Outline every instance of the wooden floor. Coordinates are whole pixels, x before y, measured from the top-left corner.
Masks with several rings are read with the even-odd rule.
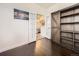
[[[76,54],[76,53],[72,51],[62,47],[56,44],[57,43],[52,43],[51,40],[46,39],[43,39],[39,40],[36,42],[31,43],[27,45],[21,46],[7,51],[0,53],[0,56],[71,56],[74,55],[72,56],[78,55],[79,55],[79,54]]]

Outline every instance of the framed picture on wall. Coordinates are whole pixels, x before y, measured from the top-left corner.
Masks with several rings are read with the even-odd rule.
[[[23,11],[18,9],[14,9],[14,19],[18,19],[25,20],[29,20],[29,12]]]

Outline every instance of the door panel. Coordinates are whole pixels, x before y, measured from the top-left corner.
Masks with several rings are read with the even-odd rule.
[[[52,41],[57,42],[55,43],[60,43],[60,12],[55,12],[57,13],[52,14],[52,18],[51,23],[52,21],[51,25],[52,23],[52,32],[51,30],[52,34],[51,37],[52,35]]]

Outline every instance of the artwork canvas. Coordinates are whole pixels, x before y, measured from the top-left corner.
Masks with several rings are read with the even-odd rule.
[[[29,20],[29,12],[23,11],[18,9],[14,9],[14,19],[18,19],[25,20]]]

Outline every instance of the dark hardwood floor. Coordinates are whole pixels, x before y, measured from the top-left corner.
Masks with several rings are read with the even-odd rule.
[[[52,43],[51,40],[46,39],[42,39],[40,40],[39,40],[35,42],[22,46],[9,50],[1,53],[0,52],[0,56],[70,56],[75,55],[73,56],[79,55],[79,54],[76,53],[72,51],[67,49],[60,46],[55,43]]]

